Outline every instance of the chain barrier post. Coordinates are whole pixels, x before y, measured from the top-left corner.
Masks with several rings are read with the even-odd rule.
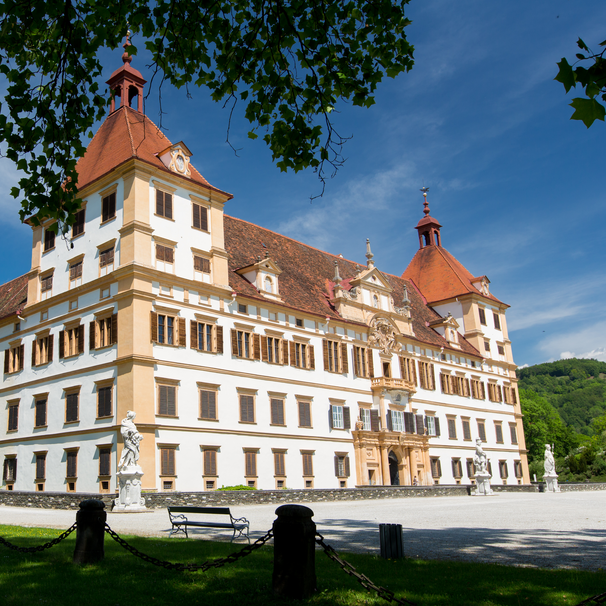
[[[77,564],[88,564],[97,562],[104,559],[104,547],[105,525],[108,514],[104,511],[105,505],[101,500],[89,499],[80,502],[78,511],[76,517],[77,531],[76,544],[73,557],[73,562]]]
[[[313,595],[316,590],[315,555],[315,543],[316,525],[312,520],[313,512],[310,508],[300,505],[289,504],[280,506],[275,512],[278,517],[273,523],[274,545],[274,565],[272,581],[274,595],[292,599],[305,599]]]

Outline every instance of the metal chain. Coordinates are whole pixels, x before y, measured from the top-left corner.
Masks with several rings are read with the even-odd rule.
[[[408,606],[416,606],[416,604],[404,598],[396,598],[394,592],[375,584],[367,577],[363,574],[356,571],[355,567],[348,562],[340,558],[338,554],[333,547],[329,545],[324,541],[324,537],[318,532],[316,532],[316,541],[323,549],[325,553],[330,559],[334,561],[348,574],[356,579],[366,590],[375,592],[380,597],[389,602],[394,602],[397,604]]]
[[[602,604],[606,604],[606,592],[588,598],[577,605],[578,606],[590,606]]]
[[[251,553],[262,546],[273,537],[273,529],[271,529],[264,535],[251,544],[246,546],[238,552],[233,553],[224,558],[220,558],[212,561],[207,561],[201,564],[191,564],[173,563],[155,558],[141,552],[124,540],[105,523],[105,530],[115,541],[128,551],[137,557],[145,561],[169,570],[184,571],[190,572],[199,570],[206,571],[212,568],[219,568],[227,564],[233,563]]]
[[[58,537],[42,545],[34,547],[20,547],[13,544],[0,537],[0,544],[4,545],[10,549],[23,553],[31,553],[40,552],[56,545],[66,538],[77,528],[77,524],[75,522],[70,528],[65,531]]]

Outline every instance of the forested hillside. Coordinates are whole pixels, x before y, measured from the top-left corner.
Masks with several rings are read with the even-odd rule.
[[[570,480],[606,480],[606,363],[588,359],[567,359],[533,366],[518,370],[520,395],[531,474],[536,473],[538,478],[542,477],[544,449],[546,443],[554,443],[556,459],[561,481]]]

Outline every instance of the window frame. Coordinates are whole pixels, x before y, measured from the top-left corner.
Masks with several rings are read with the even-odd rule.
[[[298,428],[313,429],[312,406],[312,399],[301,399],[297,398],[298,418]],[[309,424],[301,424],[308,419],[309,419]]]
[[[169,220],[174,221],[174,214],[173,193],[156,186],[155,206],[154,215]]]
[[[78,453],[80,449],[76,448],[63,449],[66,454],[66,470],[65,477],[66,481],[71,480],[77,480],[78,476]]]
[[[83,279],[83,264],[84,256],[70,262],[69,263],[69,289],[76,288],[82,285]]]
[[[176,459],[176,452],[178,449],[178,445],[158,444],[159,455],[160,471],[159,476],[162,478],[177,478]],[[174,490],[174,485],[173,483],[170,490]]]
[[[7,433],[17,432],[19,428],[19,410],[20,400],[13,400],[7,402]]]
[[[305,450],[301,450],[300,453],[302,457],[302,474],[303,478],[314,478],[314,470],[313,459],[316,451]]]
[[[180,382],[170,379],[164,379],[156,378],[156,396],[157,400],[156,405],[156,416],[159,416],[167,418],[178,418],[178,389]],[[164,392],[165,410],[163,413],[163,394]],[[173,412],[171,414],[171,404]],[[172,403],[171,400],[171,393],[172,395]]]
[[[34,397],[34,429],[42,428],[46,428],[48,425],[48,394],[40,394],[35,396]],[[44,410],[44,422],[41,424],[39,424],[40,417],[39,414],[39,410]]]
[[[195,320],[190,320],[190,348],[202,353],[219,354],[223,354],[223,327],[217,324],[215,319],[197,317]],[[201,341],[204,346],[200,347]]]
[[[39,279],[40,283],[40,300],[46,300],[52,296],[53,285],[54,269],[49,272],[40,275]]]
[[[198,202],[192,200],[192,228],[202,231],[206,233],[210,233],[209,224],[209,212],[210,208],[207,206]],[[197,226],[196,223],[196,210],[198,215]],[[201,212],[203,209],[204,213]]]
[[[256,424],[256,392],[238,391],[239,419],[239,423],[246,424]]]
[[[114,414],[113,406],[114,402],[114,380],[112,380],[95,382],[97,395],[96,418],[101,419],[113,418]],[[102,406],[104,407],[102,411]]]
[[[154,253],[155,267],[158,271],[174,274],[175,272],[175,251],[176,247],[174,244],[161,241],[154,241],[155,249]]]
[[[52,225],[44,228],[43,247],[43,254],[50,251],[54,249],[56,245],[56,238],[57,234],[51,229]],[[47,234],[51,235],[47,237]]]
[[[289,345],[290,361],[289,363],[291,367],[307,370],[315,370],[315,357],[314,346],[310,343],[308,339],[304,340],[300,339],[293,339],[292,341],[288,341]]]
[[[481,307],[478,307],[478,309],[480,324],[484,326],[487,326],[485,308]]]
[[[79,237],[85,233],[86,213],[86,208],[82,207],[75,213],[74,217],[74,221],[72,225],[72,229],[71,240],[75,239]]]
[[[333,339],[324,338],[322,342],[323,344],[323,348],[324,370],[336,374],[348,374],[348,362],[347,343]]]
[[[113,191],[104,195],[102,193],[101,208],[101,225],[104,225],[109,222],[116,218],[116,190]]]
[[[3,481],[7,487],[10,485],[12,490],[12,486],[17,480],[17,472],[18,466],[17,455],[5,455],[4,459],[3,468]]]
[[[205,421],[218,421],[218,398],[219,386],[200,383],[197,384],[198,392],[198,419]],[[207,402],[206,404],[208,412],[208,416],[204,416],[203,411],[203,394],[212,394],[212,404],[210,396],[207,396]],[[211,410],[211,405],[214,410],[214,417],[210,416]]]
[[[335,453],[334,457],[335,475],[338,478],[342,479],[349,478],[351,474],[350,466],[349,453]]]
[[[448,436],[450,440],[457,440],[457,438],[456,417],[452,416],[447,416]]]
[[[65,408],[64,413],[64,424],[78,423],[80,420],[79,416],[80,410],[80,404],[79,399],[81,386],[64,389]]]
[[[219,447],[215,446],[202,446],[202,475],[206,484],[206,478],[211,478],[215,481],[218,476],[218,453]]]
[[[270,426],[278,426],[282,427],[286,426],[285,415],[285,398],[282,396],[270,396]]]

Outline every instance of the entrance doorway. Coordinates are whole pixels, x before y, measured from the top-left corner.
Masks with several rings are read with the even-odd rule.
[[[398,467],[398,461],[397,457],[393,451],[390,451],[388,456],[390,477],[390,484],[393,486],[399,486],[400,484],[399,474]]]

